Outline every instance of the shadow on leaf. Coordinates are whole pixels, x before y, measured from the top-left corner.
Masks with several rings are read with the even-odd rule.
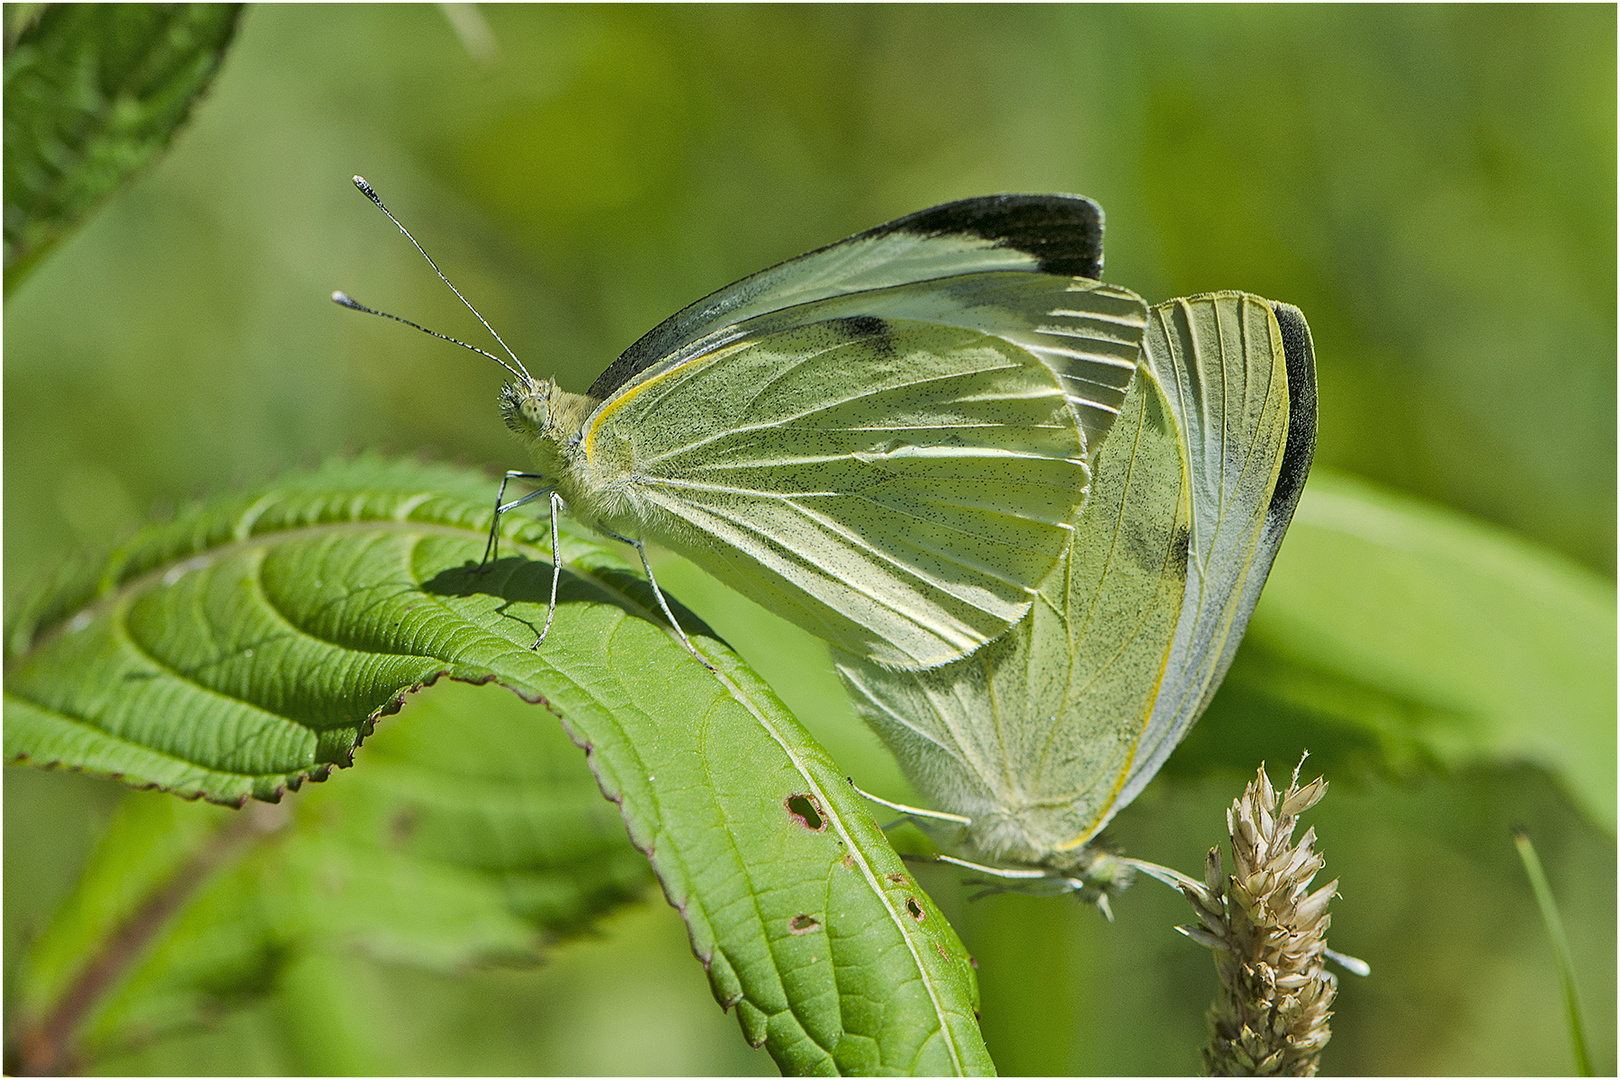
[[[422,591],[433,595],[462,598],[485,594],[502,601],[499,613],[517,618],[521,617],[510,610],[512,604],[537,604],[541,615],[533,629],[538,634],[550,596],[553,566],[549,562],[511,556],[502,558],[482,570],[471,559],[459,567],[443,570],[421,584]],[[558,583],[557,604],[560,610],[571,604],[608,603],[663,627],[665,622],[650,583],[643,577],[624,567],[598,566],[583,569],[566,564]],[[664,595],[681,626],[688,634],[723,641],[702,619],[668,593]]]

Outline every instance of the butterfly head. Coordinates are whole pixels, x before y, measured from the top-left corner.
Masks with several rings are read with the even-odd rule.
[[[539,471],[544,475],[558,477],[567,472],[578,450],[585,421],[600,402],[593,398],[563,390],[551,379],[520,378],[503,385],[500,397],[501,410],[506,424],[527,444]]]
[[[500,394],[500,405],[503,418],[508,427],[527,440],[542,436],[547,430],[552,413],[553,397],[560,392],[554,381],[529,379],[525,381],[515,381],[504,384]]]

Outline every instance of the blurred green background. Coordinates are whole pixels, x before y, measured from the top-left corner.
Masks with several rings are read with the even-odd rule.
[[[490,362],[327,302],[332,289],[478,343],[478,326],[347,177],[363,173],[532,369],[579,391],[641,332],[704,292],[778,260],[935,202],[994,191],[1072,191],[1094,196],[1108,210],[1107,277],[1155,300],[1209,289],[1242,288],[1301,306],[1316,337],[1321,397],[1319,462],[1499,523],[1611,579],[1615,573],[1616,19],[1614,7],[520,7],[275,6],[250,10],[215,87],[170,151],[45,260],[5,304],[5,565],[7,597],[73,550],[118,536],[158,509],[336,452],[378,446],[513,468],[526,464],[494,408],[502,372]],[[1332,943],[1373,963],[1374,978],[1344,982],[1325,1072],[1558,1073],[1572,1068],[1550,955],[1507,830],[1522,821],[1538,842],[1574,944],[1598,1071],[1615,1069],[1615,838],[1579,817],[1541,772],[1504,768],[1401,782],[1347,773],[1312,817],[1340,893]],[[773,1072],[714,1004],[676,916],[655,892],[532,971],[486,971],[458,981],[339,954],[290,971],[271,998],[213,1027],[103,1064],[108,1071]],[[1188,916],[1183,900],[1147,882],[1120,898],[1114,925],[1072,901],[1005,896],[970,905],[953,874],[924,877],[979,962],[985,1035],[1003,1072],[1194,1072],[1215,980],[1208,955],[1169,929]],[[121,789],[112,783],[11,769],[5,773],[5,971],[69,886]],[[1131,854],[1194,870],[1246,776],[1179,759],[1110,830]],[[861,784],[905,796],[895,768],[850,718],[826,666],[783,694]],[[675,566],[668,585],[741,645],[748,620]],[[1274,777],[1300,748],[1279,745]]]

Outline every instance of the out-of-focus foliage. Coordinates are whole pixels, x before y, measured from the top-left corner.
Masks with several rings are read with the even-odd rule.
[[[168,144],[214,76],[236,29],[242,6],[231,4],[57,4],[48,6],[21,4],[6,8],[4,83],[5,149],[4,186],[5,288],[8,293],[40,258],[133,173],[154,159]]]
[[[425,447],[502,467],[523,463],[495,416],[495,365],[325,302],[333,287],[465,338],[478,328],[346,178],[364,172],[530,366],[578,390],[644,329],[712,287],[841,235],[945,199],[1000,190],[1081,191],[1108,209],[1108,276],[1149,298],[1236,287],[1300,305],[1314,330],[1321,388],[1320,462],[1484,518],[1613,577],[1615,507],[1615,11],[1604,7],[1179,8],[1175,7],[484,8],[493,55],[431,7],[284,7],[256,10],[184,139],[108,203],[8,300],[4,398],[7,591],[82,544],[115,537],[158,507],[351,446]],[[1570,1068],[1555,971],[1507,832],[1528,825],[1565,916],[1599,1071],[1615,1066],[1615,840],[1534,767],[1415,772],[1398,786],[1377,777],[1382,750],[1328,758],[1334,788],[1311,819],[1343,897],[1334,904],[1333,945],[1373,963],[1372,979],[1344,981],[1324,1068],[1332,1072],[1561,1072]],[[102,1062],[107,1071],[436,1071],[573,1072],[770,1070],[714,1005],[675,915],[659,903],[613,920],[604,942],[561,945],[546,969],[446,978],[339,951],[311,951],[263,1002],[222,1024]],[[1191,1072],[1215,982],[1206,956],[1169,930],[1186,915],[1180,898],[1145,881],[1118,899],[1114,925],[1071,902],[1006,895],[968,906],[953,872],[924,879],[978,961],[984,1034],[1002,1072]],[[1183,750],[1110,831],[1130,853],[1192,871],[1221,833],[1221,810],[1264,754],[1277,769],[1333,734],[1330,716],[1284,708],[1235,677]],[[6,788],[6,974],[75,878],[116,794],[81,778],[10,771]],[[861,787],[906,800],[894,766],[849,716],[829,667],[772,660],[806,641],[671,566],[665,584],[735,644],[786,700]]]
[[[1612,835],[1616,809],[1615,694],[1616,615],[1614,586],[1589,571],[1507,534],[1445,511],[1319,470],[1311,480],[1245,639],[1241,660],[1228,675],[1227,708],[1246,698],[1246,710],[1291,720],[1306,716],[1317,729],[1305,745],[1343,766],[1339,756],[1358,756],[1393,775],[1408,775],[1422,762],[1458,769],[1490,759],[1536,763],[1563,785],[1575,806]],[[1194,731],[1186,762],[1222,760],[1236,767],[1263,754],[1261,728],[1251,724],[1247,737],[1215,743],[1215,727]]]

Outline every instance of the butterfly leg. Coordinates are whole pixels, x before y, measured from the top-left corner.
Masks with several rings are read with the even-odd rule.
[[[1016,868],[991,866],[970,861],[947,855],[938,855],[935,860],[1004,879],[1015,880],[1031,880],[1054,877],[1052,873],[1046,870],[1033,868]]]
[[[860,795],[869,801],[912,818],[921,818],[951,823],[964,827],[971,826],[972,819],[965,816],[944,812],[921,809],[889,801],[871,794],[858,787],[850,780],[850,786]]]
[[[936,861],[985,874],[996,880],[969,882],[987,887],[968,898],[974,902],[990,895],[1005,892],[1018,892],[1033,895],[1059,895],[1069,893],[1085,894],[1087,883],[1082,879],[1074,878],[1051,870],[1029,867],[1010,867],[986,865],[944,854],[935,856]],[[1112,914],[1107,901],[1106,893],[1100,893],[1093,899],[1108,921],[1112,922]]]
[[[561,566],[560,542],[557,521],[562,505],[562,498],[554,491],[549,491],[553,571],[551,589],[545,624],[530,649],[537,650],[546,637],[552,626],[556,608]]]
[[[494,562],[498,554],[499,527],[501,515],[513,509],[520,507],[548,492],[544,489],[509,503],[503,503],[504,495],[507,485],[512,479],[545,480],[545,476],[518,471],[507,471],[503,478],[497,494],[493,519],[484,555],[477,569],[481,571],[488,569]]]
[[[876,796],[861,789],[849,780],[852,790],[871,802],[904,816],[883,827],[886,832],[908,820],[933,841],[942,846],[954,846],[959,843],[962,835],[961,831],[970,827],[973,821],[970,817],[946,812],[927,810],[893,802]]]
[[[659,605],[678,637],[692,655],[709,670],[714,671],[713,665],[696,650],[674,616],[656,580],[647,558],[644,542],[638,539],[629,542],[634,546],[638,553]]]

